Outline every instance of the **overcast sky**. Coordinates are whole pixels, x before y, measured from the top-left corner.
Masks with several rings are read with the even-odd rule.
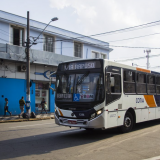
[[[160,20],[160,0],[0,0],[0,10],[26,17],[27,11],[30,11],[30,18],[41,22],[48,23],[52,17],[57,17],[60,19],[58,21],[52,22],[52,25],[75,32],[85,35],[91,35],[130,27]],[[150,27],[141,29],[122,33],[108,35],[108,34],[100,36],[94,37],[94,38],[109,42],[111,46],[122,46],[141,47],[145,47],[160,48],[160,25]],[[145,49],[134,49],[130,48],[110,47],[114,49],[110,54],[110,60],[117,60],[135,57],[141,57],[146,55],[144,52]],[[134,63],[142,66],[146,66],[147,61],[145,57],[145,59],[129,61],[123,63],[132,65],[130,64]],[[159,66],[160,57],[150,58],[150,67]],[[160,49],[154,50],[153,48],[150,55],[155,54],[160,54]],[[127,40],[124,40],[123,39],[138,37],[141,36],[146,36],[144,37]],[[149,68],[152,70],[160,71],[160,68]],[[124,41],[117,41],[116,40],[122,40]],[[116,42],[110,42],[112,41],[116,41]],[[154,34],[156,35],[149,35]]]

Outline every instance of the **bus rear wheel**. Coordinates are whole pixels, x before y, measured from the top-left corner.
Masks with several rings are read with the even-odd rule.
[[[121,129],[122,133],[126,133],[131,131],[133,127],[134,123],[132,114],[129,112],[127,112],[125,116],[123,126],[119,129]]]

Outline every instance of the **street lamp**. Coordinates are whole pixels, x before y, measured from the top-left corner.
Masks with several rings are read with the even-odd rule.
[[[56,17],[55,17],[51,19],[51,21],[55,21],[59,19]]]
[[[37,38],[38,40],[40,36],[51,22],[58,20],[58,18],[56,17],[52,18],[51,20],[42,31],[39,35],[33,42],[30,46],[29,49],[37,40]]]
[[[27,80],[27,85],[26,100],[26,104],[28,109],[27,110],[28,114],[28,118],[30,118],[30,113],[31,109],[30,102],[30,57],[29,48],[33,45],[34,45],[37,40],[37,38],[38,40],[40,36],[51,22],[54,21],[58,20],[58,18],[56,17],[52,18],[51,20],[47,25],[42,31],[39,35],[33,42],[30,46],[30,38],[29,40],[30,36],[30,32],[29,17],[29,11],[27,11],[27,38],[26,49],[27,65],[27,77],[26,82]]]

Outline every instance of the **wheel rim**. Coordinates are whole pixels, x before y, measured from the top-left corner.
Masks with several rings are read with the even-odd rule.
[[[130,117],[126,117],[125,120],[125,124],[124,122],[125,126],[125,127],[129,128],[131,125],[131,121]]]

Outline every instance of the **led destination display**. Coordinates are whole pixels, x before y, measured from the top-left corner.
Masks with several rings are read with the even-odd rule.
[[[100,68],[101,66],[100,61],[85,61],[81,62],[77,62],[71,63],[61,64],[59,69],[62,71],[73,70],[87,69],[91,69]]]

